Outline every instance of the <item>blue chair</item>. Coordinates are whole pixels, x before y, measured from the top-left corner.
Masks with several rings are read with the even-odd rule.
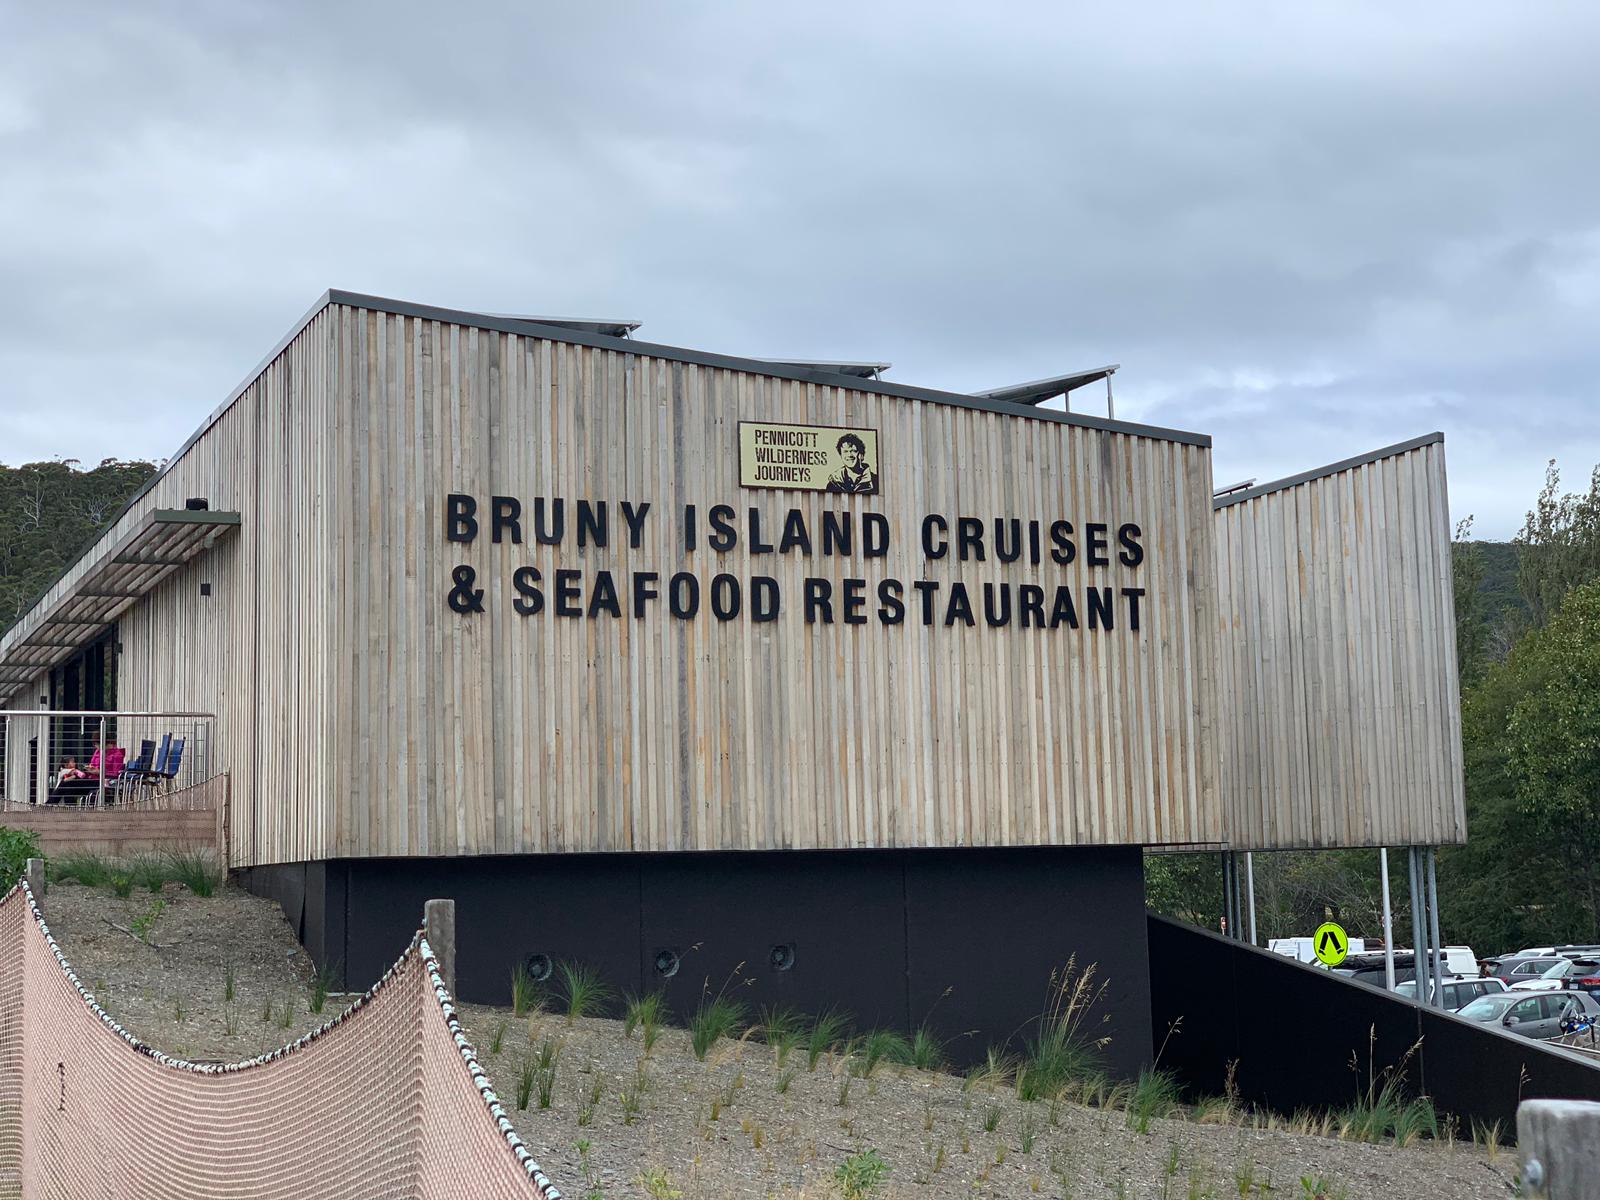
[[[169,787],[179,774],[186,738],[177,738],[170,741],[170,750],[163,765],[154,769],[150,772],[153,781],[165,782]]]
[[[143,776],[151,770],[156,746],[154,740],[144,739],[140,742],[138,754],[125,765],[122,774],[117,777],[112,786],[115,792],[120,795],[130,792]]]
[[[147,788],[164,775],[173,737],[170,732],[163,735],[152,760],[147,760],[147,765],[137,770],[126,766],[123,774],[128,780],[128,788]],[[144,758],[144,748],[152,743],[142,742],[140,758]]]

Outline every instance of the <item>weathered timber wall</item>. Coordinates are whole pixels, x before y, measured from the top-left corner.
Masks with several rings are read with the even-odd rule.
[[[1456,843],[1466,838],[1448,506],[1442,438],[1435,434],[1320,473],[1221,499],[1216,505],[1220,676],[1221,787],[1232,846],[1261,849]]]

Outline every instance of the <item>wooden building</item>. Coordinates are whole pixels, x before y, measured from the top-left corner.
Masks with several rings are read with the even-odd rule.
[[[497,996],[513,962],[584,958],[635,989],[661,983],[680,1004],[742,962],[766,997],[914,1024],[954,985],[939,1017],[953,1029],[1015,1029],[1066,956],[1099,962],[1119,1004],[1147,1007],[1141,855],[1147,845],[1297,846],[1450,841],[1462,835],[1441,446],[1435,440],[1379,461],[1213,503],[1209,438],[833,371],[656,346],[597,329],[496,317],[329,292],[0,644],[0,701],[25,709],[49,693],[49,675],[93,644],[115,647],[118,706],[216,712],[211,758],[230,778],[229,861],[248,885],[280,897],[313,953],[362,983],[387,961],[427,895],[455,895],[463,909],[461,988],[469,1000]],[[1148,1030],[1130,1028],[1116,1054],[1124,1066],[1148,1056]]]

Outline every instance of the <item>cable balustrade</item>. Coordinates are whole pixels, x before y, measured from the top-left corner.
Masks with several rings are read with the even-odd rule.
[[[149,800],[199,784],[215,773],[213,737],[214,713],[134,710],[62,710],[36,709],[0,711],[0,805],[10,811],[46,805],[101,808]]]

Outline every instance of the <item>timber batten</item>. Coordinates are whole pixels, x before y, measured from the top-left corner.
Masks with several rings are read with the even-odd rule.
[[[230,846],[234,866],[357,858],[575,852],[1009,846],[1437,844],[1463,836],[1443,452],[1438,434],[1212,502],[1209,437],[667,346],[331,291],[41,600],[38,612],[0,642],[0,691],[32,697],[62,654],[117,620],[123,705],[215,711],[215,763],[232,771]],[[882,490],[853,495],[740,488],[738,422],[872,429],[881,451]],[[446,539],[449,496],[502,501],[651,506],[635,546]],[[102,587],[86,573],[156,513],[193,497],[241,516],[236,531],[189,560],[128,565],[141,581]],[[1080,549],[1072,562],[965,560],[918,550],[928,514],[981,522],[1070,520]],[[676,618],[664,590],[674,572],[740,582],[747,607],[758,576],[784,598],[778,620]],[[789,514],[814,535],[825,518],[882,518],[889,540],[882,556],[768,553],[753,548]],[[903,583],[910,614],[896,625],[803,619],[811,586],[824,586],[841,611],[855,584]],[[621,580],[656,571],[664,591],[647,617],[608,616],[599,573]],[[1140,555],[1089,565],[1084,526],[1136,527]],[[1072,620],[1019,627],[1026,588],[1067,598]],[[971,625],[949,608],[919,620],[920,583],[947,597],[970,588]],[[739,544],[714,553],[705,542],[709,509],[732,508]],[[557,615],[559,571],[582,574],[585,618]],[[484,594],[482,611],[455,610],[449,599],[464,566]],[[519,570],[540,572],[542,610],[519,613]],[[687,507],[697,506],[700,544],[686,544]]]
[[[1433,845],[1464,841],[1465,824],[1448,505],[1442,438],[1430,436],[1222,500],[1216,505],[1222,698],[1226,722],[1220,775],[1232,845],[1238,848]]]

